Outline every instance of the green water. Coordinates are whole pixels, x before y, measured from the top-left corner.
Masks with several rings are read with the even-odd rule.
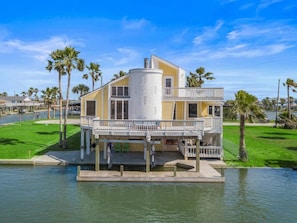
[[[78,183],[75,181],[76,167],[72,166],[64,167],[52,167],[0,166],[0,222],[73,222],[200,222],[297,222],[297,172],[289,169],[229,169],[225,170],[226,182],[213,184],[205,183],[187,183],[183,184],[165,183],[90,183],[82,182]]]

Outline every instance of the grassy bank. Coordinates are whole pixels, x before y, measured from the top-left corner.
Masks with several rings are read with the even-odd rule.
[[[24,159],[33,157],[33,156],[42,154],[50,150],[64,150],[58,146],[59,136],[59,126],[56,124],[37,124],[33,121],[25,121],[7,125],[0,125],[0,159]],[[67,127],[67,138],[68,150],[72,149],[79,149],[80,133],[79,135],[80,130],[79,126],[69,125]]]
[[[297,166],[297,131],[266,126],[246,126],[246,146],[248,154],[249,161],[245,163],[238,161],[239,139],[239,126],[224,126],[224,159],[229,166],[233,166],[256,167],[263,167],[267,166],[272,167],[288,167]]]

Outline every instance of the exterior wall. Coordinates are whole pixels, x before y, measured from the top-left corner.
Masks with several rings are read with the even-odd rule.
[[[129,119],[147,119],[162,120],[162,71],[157,69],[134,69],[129,72],[130,76],[129,87],[130,91],[129,112]]]
[[[183,120],[184,118],[184,102],[176,102],[176,119],[179,120]]]
[[[163,102],[162,105],[163,106],[162,117],[163,120],[172,120],[173,116],[174,102]]]
[[[99,92],[100,91],[95,91],[87,95],[82,97],[81,100],[81,116],[86,116],[86,101],[90,100],[94,100],[96,99]],[[98,104],[98,101],[97,102]]]

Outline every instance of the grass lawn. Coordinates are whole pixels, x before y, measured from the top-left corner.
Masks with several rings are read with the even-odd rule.
[[[288,167],[297,166],[297,130],[292,130],[277,128],[266,126],[245,126],[245,138],[246,146],[248,154],[248,162],[245,163],[238,161],[239,139],[239,126],[224,126],[224,159],[226,163],[230,166],[234,166],[253,167],[263,167],[267,166],[272,167]]]
[[[0,159],[23,159],[30,158],[36,155],[40,155],[50,150],[64,150],[58,145],[59,137],[59,125],[55,124],[38,124],[33,121],[25,121],[6,125],[0,125]],[[79,149],[80,141],[80,127],[72,125],[67,125],[67,136],[68,138],[67,143],[68,147],[67,150]]]

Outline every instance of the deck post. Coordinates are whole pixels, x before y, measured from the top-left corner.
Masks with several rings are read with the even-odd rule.
[[[99,171],[100,163],[100,154],[99,145],[99,141],[100,140],[96,139],[96,143],[95,154],[95,171]]]
[[[197,136],[196,147],[196,172],[200,172],[200,141],[198,137]]]
[[[85,129],[81,128],[81,140],[80,144],[81,142],[80,149],[80,159],[83,160],[84,158],[84,130]]]
[[[87,129],[89,130],[86,130],[86,154],[89,155],[90,155],[90,151],[91,137],[91,130]]]
[[[150,172],[150,142],[151,138],[150,135],[147,135],[146,138],[146,172]]]

